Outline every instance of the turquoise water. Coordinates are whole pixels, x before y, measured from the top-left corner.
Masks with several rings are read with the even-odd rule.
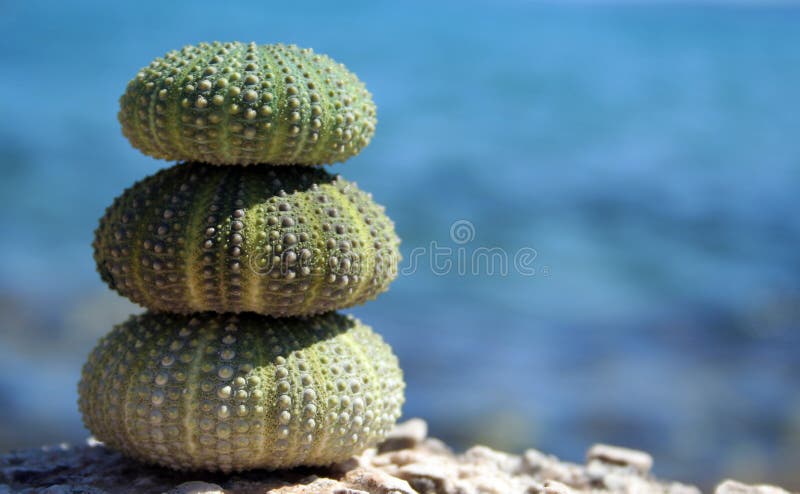
[[[578,462],[589,444],[602,441],[648,449],[656,457],[656,473],[706,484],[724,474],[800,487],[794,468],[800,461],[800,247],[800,9],[795,6],[563,4],[514,1],[381,4],[373,2],[261,6],[255,3],[69,3],[35,2],[0,3],[0,167],[0,350],[0,405],[13,426],[0,426],[0,449],[84,437],[74,401],[80,365],[95,339],[136,308],[107,292],[95,272],[89,245],[98,216],[124,187],[166,165],[133,151],[121,135],[116,121],[117,99],[136,70],[170,48],[209,39],[297,42],[345,61],[368,84],[380,108],[376,139],[357,159],[334,167],[385,204],[404,240],[404,271],[389,293],[353,312],[382,333],[398,352],[408,380],[406,415],[427,417],[434,433],[462,447],[478,441],[513,450],[534,446]],[[472,261],[481,249],[499,249],[511,262],[506,276]],[[532,274],[513,267],[514,254],[535,251]],[[449,250],[450,271],[432,263],[431,253]],[[450,236],[453,224],[466,228],[466,237]],[[459,254],[471,262],[459,272]]]

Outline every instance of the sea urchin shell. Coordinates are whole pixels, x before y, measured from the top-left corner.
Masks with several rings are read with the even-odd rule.
[[[383,209],[352,183],[314,167],[223,166],[190,163],[175,165],[141,181],[124,192],[105,213],[95,234],[95,259],[102,278],[119,293],[152,310],[185,313],[208,311],[223,312],[252,312],[276,316],[311,315],[362,303],[385,291],[397,273],[399,239]]]
[[[291,45],[264,45],[214,42],[185,47],[178,51],[172,51],[143,68],[129,84],[120,101],[119,119],[123,133],[135,148],[150,156],[171,160],[192,160],[216,164],[326,164],[344,160],[357,154],[369,143],[376,125],[376,108],[363,83],[351,72],[328,57]]]
[[[80,405],[86,427],[107,446],[140,460],[182,470],[237,471],[255,468],[281,468],[302,465],[323,465],[344,460],[381,440],[399,417],[404,385],[396,357],[377,334],[353,318],[332,313],[309,318],[274,318],[252,314],[196,314],[191,316],[145,313],[119,325],[99,342],[85,366],[79,387]]]

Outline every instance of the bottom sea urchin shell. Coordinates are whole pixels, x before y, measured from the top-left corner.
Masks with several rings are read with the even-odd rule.
[[[107,446],[140,460],[183,470],[236,471],[257,468],[281,468],[302,465],[323,465],[347,459],[381,440],[399,417],[404,387],[401,370],[389,346],[376,333],[356,319],[334,313],[314,317],[277,319],[261,315],[200,313],[190,316],[161,313],[145,313],[115,327],[94,349],[85,365],[79,389],[80,405],[86,427]]]

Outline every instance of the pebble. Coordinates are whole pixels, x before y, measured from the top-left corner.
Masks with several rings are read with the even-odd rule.
[[[629,466],[641,473],[648,473],[652,467],[653,461],[652,457],[647,453],[632,449],[602,444],[596,444],[590,448],[587,454],[587,461],[598,460],[603,463],[621,466]]]
[[[427,423],[423,420],[418,418],[414,418],[396,425],[391,432],[387,435],[386,439],[380,446],[379,452],[383,453],[385,452],[406,449],[411,449],[422,443],[426,439],[428,432]]]
[[[200,481],[189,481],[181,484],[166,493],[167,494],[225,494],[223,488],[216,484],[208,483]]]
[[[790,494],[789,492],[779,487],[768,485],[749,485],[728,479],[718,485],[715,490],[715,494]]]
[[[357,468],[346,473],[344,480],[355,487],[363,489],[370,494],[374,493],[381,494],[418,494],[406,481],[390,475],[376,468]]]
[[[560,482],[553,480],[548,481],[543,485],[544,494],[573,494],[573,490],[568,486]]]

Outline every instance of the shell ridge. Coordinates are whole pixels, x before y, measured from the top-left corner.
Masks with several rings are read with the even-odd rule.
[[[130,249],[131,260],[130,271],[130,279],[135,288],[131,298],[138,305],[146,307],[153,303],[153,299],[159,298],[148,289],[143,277],[143,257],[144,251],[141,247],[149,221],[141,221],[133,227],[132,244],[138,248]],[[134,210],[134,220],[138,215],[151,219],[156,208],[156,201],[152,201],[153,195],[152,190],[145,190],[143,194],[137,194],[123,202],[122,215],[128,214],[124,211],[132,208],[131,200],[136,201],[143,196],[145,205],[140,209]],[[154,176],[155,189],[159,190],[164,175],[164,171],[160,171]],[[140,180],[134,187],[142,183]],[[117,287],[121,287],[118,282]]]
[[[191,202],[197,202],[198,206],[188,208],[187,222],[188,226],[185,230],[184,245],[184,274],[186,281],[186,288],[183,292],[186,305],[190,307],[203,306],[205,301],[202,296],[198,275],[201,271],[203,253],[201,244],[202,238],[198,233],[204,230],[204,219],[212,201],[215,185],[212,180],[205,180],[206,175],[192,172],[189,177],[196,177],[194,186],[190,186],[193,193],[186,201]]]
[[[120,408],[123,423],[121,439],[121,444],[117,447],[126,447],[133,451],[137,457],[141,454],[139,450],[142,445],[135,440],[136,435],[133,429],[133,424],[134,420],[129,415],[130,408],[127,404],[132,403],[132,396],[137,387],[133,384],[143,372],[140,366],[144,363],[144,359],[140,359],[130,373],[125,383],[126,387],[124,397],[124,402]],[[128,322],[122,324],[122,325],[115,327],[112,333],[112,337],[122,333],[127,330],[131,331],[134,338],[138,341],[145,340],[145,335],[141,334],[141,326],[137,326],[131,329],[128,328]],[[135,316],[134,322],[139,322],[142,320],[137,316]],[[100,438],[102,442],[105,439]]]
[[[239,187],[242,183],[242,178],[241,174],[237,176],[225,168],[225,183],[227,187],[221,188],[220,204],[222,204],[222,210],[226,216],[220,218],[218,238],[224,249],[218,254],[217,267],[218,272],[217,287],[219,291],[222,308],[217,312],[239,312],[241,308],[240,301],[236,302],[231,299],[232,292],[230,271],[229,267],[236,257],[233,253],[238,247],[231,245],[232,224],[240,213],[237,204],[238,199],[237,194]]]
[[[313,154],[309,152],[308,146],[311,139],[309,139],[309,132],[311,128],[311,101],[310,92],[304,76],[304,71],[294,57],[289,56],[287,62],[294,68],[289,70],[294,73],[298,83],[292,87],[300,87],[297,97],[300,102],[300,107],[296,109],[300,116],[300,121],[295,124],[299,129],[297,133],[294,137],[295,147],[294,151],[288,156],[287,163],[296,163],[298,159],[309,160]],[[311,142],[312,148],[314,143]]]
[[[352,294],[352,300],[356,301],[358,306],[363,303],[364,292],[369,288],[370,280],[374,279],[376,259],[377,252],[369,240],[369,235],[366,230],[365,225],[357,215],[358,212],[355,205],[349,196],[336,187],[332,188],[339,197],[340,202],[346,205],[345,212],[350,218],[349,224],[353,225],[357,230],[357,237],[360,244],[368,250],[364,255],[359,255],[359,263],[358,282]],[[369,262],[365,262],[365,257]]]
[[[315,235],[314,249],[319,253],[315,255],[312,249],[312,256],[308,261],[310,271],[308,275],[310,279],[309,287],[306,293],[305,301],[301,306],[300,311],[307,314],[314,314],[314,305],[318,303],[319,293],[323,285],[322,280],[324,273],[319,273],[316,268],[315,263],[319,262],[318,258],[324,250],[324,242],[321,235]],[[318,215],[310,214],[308,218],[312,232],[322,232],[322,220]],[[314,198],[310,196],[304,197],[307,210],[313,211]],[[314,179],[308,189],[314,191],[314,185],[321,189],[323,184],[317,183]]]
[[[182,394],[183,408],[186,414],[183,421],[183,427],[187,437],[185,444],[186,450],[189,457],[195,454],[198,449],[197,444],[197,421],[195,414],[196,409],[192,404],[197,394],[198,386],[186,385]],[[193,379],[199,375],[199,371],[202,364],[202,356],[205,344],[198,344],[192,356],[192,360],[187,370],[188,379]],[[203,331],[198,331],[198,338],[203,337]]]
[[[311,96],[309,98],[309,115],[311,130],[316,136],[313,147],[308,151],[310,161],[315,162],[323,162],[322,152],[326,151],[330,138],[334,133],[326,133],[321,139],[319,131],[314,132],[313,127],[313,119],[310,117],[314,117],[313,102]],[[320,107],[319,114],[316,118],[320,121],[320,127],[324,127],[329,119],[329,115],[332,110],[327,98],[320,96],[318,107]],[[308,71],[318,93],[325,93],[327,87],[320,75],[320,70],[315,67],[311,67]],[[317,57],[321,60],[325,56],[311,52],[312,60]],[[332,164],[333,160],[328,160],[326,164]]]
[[[270,82],[272,89],[272,98],[269,102],[270,115],[269,128],[274,130],[269,135],[259,141],[257,148],[258,156],[273,156],[275,145],[279,142],[277,130],[278,126],[275,120],[279,115],[281,110],[280,105],[282,98],[278,96],[283,94],[283,81],[278,80],[281,79],[274,74],[270,78]],[[277,62],[269,50],[258,50],[259,61],[262,67],[266,67],[268,71],[278,66]]]
[[[172,101],[173,117],[174,121],[169,127],[169,131],[172,135],[172,139],[180,155],[188,157],[191,153],[187,151],[186,143],[180,134],[183,129],[183,126],[179,116],[181,112],[180,108],[183,100],[180,89],[174,92],[174,97]],[[180,83],[185,81],[195,69],[199,63],[199,56],[195,56],[192,63],[187,63],[179,73],[179,80],[169,86],[177,87]],[[178,156],[178,160],[183,159]]]

